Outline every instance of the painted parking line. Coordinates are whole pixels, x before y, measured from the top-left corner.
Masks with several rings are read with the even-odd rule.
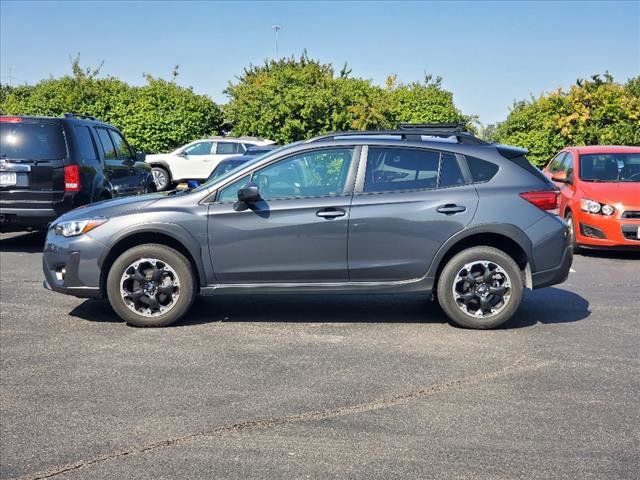
[[[576,270],[572,268],[570,268],[570,273],[576,273]]]

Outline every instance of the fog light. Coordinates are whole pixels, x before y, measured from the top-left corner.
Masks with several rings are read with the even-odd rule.
[[[66,273],[66,268],[63,266],[59,267],[57,267],[55,272],[56,278],[59,281],[63,281],[65,277]]]

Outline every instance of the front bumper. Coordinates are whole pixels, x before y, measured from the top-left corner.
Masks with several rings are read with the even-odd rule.
[[[106,247],[86,234],[68,238],[55,234],[49,229],[43,254],[43,271],[45,279],[43,283],[43,287],[57,292],[71,295],[82,298],[96,298],[102,296],[100,285],[100,269],[98,265],[98,257]]]
[[[572,263],[573,257],[573,247],[570,245],[565,248],[560,264],[556,267],[541,271],[536,272],[532,274],[532,285],[534,289],[546,287],[564,282],[568,277]]]
[[[606,217],[602,215],[589,213],[580,211],[574,218],[575,226],[576,241],[581,247],[610,249],[633,250],[640,251],[640,238],[638,238],[637,233],[640,226],[640,219],[626,218],[621,218],[617,215],[610,217]]]

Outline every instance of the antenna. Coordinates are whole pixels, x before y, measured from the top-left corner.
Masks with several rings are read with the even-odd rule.
[[[272,28],[274,30],[275,38],[275,60],[279,59],[278,58],[278,35],[279,29],[280,31],[282,27],[278,25],[273,25]]]

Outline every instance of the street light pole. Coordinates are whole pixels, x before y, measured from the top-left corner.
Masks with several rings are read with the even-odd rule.
[[[275,38],[275,60],[279,59],[278,58],[278,33],[279,31],[282,27],[278,25],[273,25],[272,28],[274,30]]]

